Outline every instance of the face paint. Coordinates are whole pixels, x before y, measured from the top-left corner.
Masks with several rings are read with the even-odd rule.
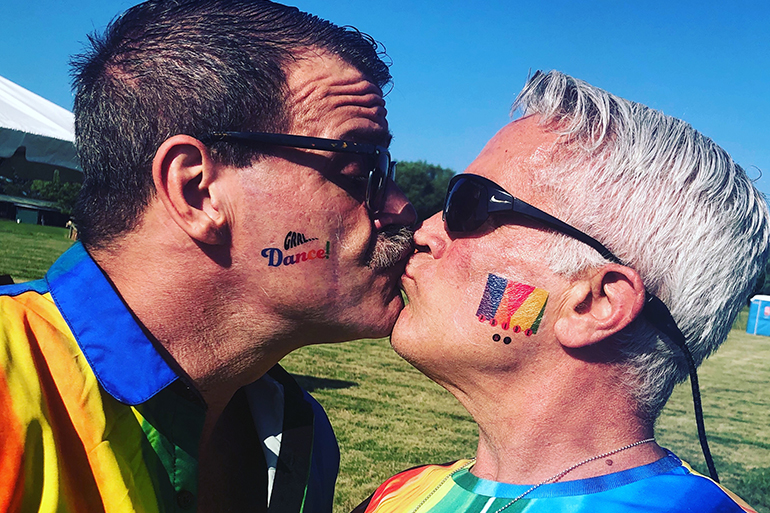
[[[528,336],[536,333],[540,325],[547,301],[548,292],[530,285],[513,282],[490,273],[488,277],[484,292],[476,314],[480,322],[488,322],[492,326],[498,327],[503,330],[511,330],[515,333],[523,332]],[[504,343],[510,343],[510,338],[505,336]]]
[[[266,258],[268,267],[277,267],[297,264],[309,261],[324,259],[329,259],[331,254],[330,241],[326,241],[325,248],[314,249],[307,251],[303,251],[293,255],[286,255],[278,248],[266,248],[261,251],[262,257]],[[285,240],[285,250],[287,243],[293,244],[290,247],[301,244],[317,240],[317,238],[311,239],[304,238],[304,235],[293,232],[289,232]],[[292,234],[296,235],[293,239],[289,237]],[[300,234],[301,239],[299,239],[295,237]],[[304,241],[296,243],[300,240]]]
[[[501,335],[496,333],[492,337],[493,341],[498,342],[501,340]],[[512,340],[511,337],[506,336],[503,340],[503,343],[507,345],[511,343]]]
[[[304,234],[297,232],[290,231],[287,234],[284,241],[284,249],[288,250],[305,243],[318,240],[318,238],[306,238]]]

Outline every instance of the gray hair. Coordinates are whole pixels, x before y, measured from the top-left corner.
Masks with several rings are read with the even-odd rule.
[[[697,366],[722,344],[768,258],[768,207],[762,194],[756,189],[742,168],[721,148],[686,123],[649,108],[618,97],[557,71],[537,73],[530,79],[514,103],[513,110],[520,109],[524,115],[538,114],[542,128],[560,134],[553,163],[535,170],[534,183],[553,200],[552,213],[596,238],[641,276],[647,290],[660,298],[668,307],[685,337]],[[614,338],[625,375],[624,384],[637,402],[640,416],[654,421],[669,398],[674,385],[685,380],[688,375],[686,363],[676,349],[640,316]],[[551,269],[570,277],[607,262],[598,253],[571,238],[555,234],[549,248]]]

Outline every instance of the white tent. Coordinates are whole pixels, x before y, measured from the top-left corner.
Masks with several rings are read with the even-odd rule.
[[[77,159],[74,143],[74,118],[73,113],[0,76],[0,164],[5,159],[13,158],[43,165],[31,172],[33,178],[41,178],[40,174],[49,174],[55,169],[59,169],[63,180],[82,180],[82,172]]]

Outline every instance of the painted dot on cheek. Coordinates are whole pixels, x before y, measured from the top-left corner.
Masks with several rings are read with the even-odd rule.
[[[521,331],[521,327],[517,325],[516,324],[513,328],[513,330],[515,333],[519,333]]]
[[[478,316],[479,321],[483,323],[486,319],[484,315],[483,314]]]
[[[501,328],[504,330],[508,330],[509,328],[509,324],[508,322],[504,322],[501,324]]]
[[[531,336],[533,332],[532,331],[531,329],[527,329],[525,332],[526,337],[527,336]]]
[[[511,338],[509,337],[505,337],[503,340],[504,344],[510,344],[511,342]]]
[[[490,320],[491,327],[492,325],[493,327],[497,325],[497,320],[493,318],[493,319]]]
[[[499,341],[501,338],[502,337],[498,334],[494,334],[492,338],[495,342]]]

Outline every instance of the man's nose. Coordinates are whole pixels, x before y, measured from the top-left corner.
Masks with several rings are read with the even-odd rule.
[[[390,225],[406,226],[413,227],[417,220],[417,214],[415,209],[403,192],[396,184],[393,180],[389,180],[385,194],[385,201],[383,206],[379,212],[373,216],[374,218],[375,227],[378,231]]]
[[[449,237],[444,227],[442,212],[439,212],[422,222],[418,229],[414,233],[414,241],[417,251],[429,252],[434,258],[440,258],[444,251],[449,241]]]

